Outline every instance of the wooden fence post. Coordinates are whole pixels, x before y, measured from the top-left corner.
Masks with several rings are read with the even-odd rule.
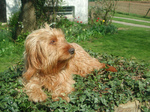
[[[150,10],[150,8],[149,8],[145,16],[146,17]]]

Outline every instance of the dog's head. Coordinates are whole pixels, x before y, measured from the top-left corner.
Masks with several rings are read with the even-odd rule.
[[[74,55],[75,50],[74,50],[73,46],[72,46],[68,43],[67,42],[63,33],[60,29],[53,29],[51,28],[46,24],[45,28],[40,29],[33,32],[29,35],[27,37],[25,43],[25,53],[26,65],[26,69],[30,69],[30,72],[32,69],[36,69],[34,71],[38,70],[38,71],[47,73],[48,72],[55,72],[65,67],[69,59],[71,59]]]

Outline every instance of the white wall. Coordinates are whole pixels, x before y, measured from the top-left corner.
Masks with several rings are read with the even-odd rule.
[[[88,23],[88,0],[63,0],[63,3],[60,5],[67,6],[74,6],[75,8],[74,13],[76,20],[80,22],[82,21],[84,23]],[[18,12],[21,6],[21,0],[6,0],[6,11],[7,21],[9,21],[9,19],[13,13],[17,12],[17,10]]]
[[[75,17],[78,21],[82,21],[84,23],[88,23],[88,0],[63,0],[63,1],[62,5],[65,6],[74,6],[75,8]]]
[[[6,0],[6,11],[7,21],[8,23],[10,16],[11,18],[12,13],[13,15],[14,13],[19,11],[21,6],[21,0]]]

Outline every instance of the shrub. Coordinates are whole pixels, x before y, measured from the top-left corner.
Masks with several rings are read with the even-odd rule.
[[[102,33],[98,30],[93,28],[93,29],[89,26],[91,25],[83,24],[82,21],[78,21],[78,19],[74,19],[74,21],[70,21],[66,18],[62,18],[57,24],[56,26],[59,28],[60,28],[64,31],[66,38],[69,42],[77,42],[81,41],[90,40],[94,38],[98,38],[102,36]]]
[[[74,111],[72,112],[79,111],[93,112],[98,111],[114,111],[114,106],[118,106],[121,103],[125,103],[131,100],[138,99],[141,103],[141,109],[144,111],[148,111],[149,106],[148,103],[150,101],[149,97],[150,91],[150,73],[148,64],[138,63],[121,57],[117,57],[110,55],[105,54],[101,55],[88,51],[92,56],[96,57],[102,61],[100,62],[107,63],[113,65],[118,69],[117,73],[108,72],[104,70],[95,71],[92,73],[87,75],[87,77],[85,78],[75,75],[74,79],[76,82],[74,86],[76,90],[69,95],[71,101],[68,103],[60,98],[60,101],[53,102],[50,97],[46,102],[39,103],[35,103],[28,101],[28,97],[26,95],[23,91],[23,87],[22,82],[20,77],[22,73],[23,69],[23,62],[18,63],[17,66],[9,68],[10,69],[4,72],[0,74],[0,101],[1,102],[0,107],[0,111],[16,111],[14,112],[21,111],[53,111],[58,112],[65,111],[63,112]],[[47,96],[50,96],[49,92]],[[141,102],[145,102],[146,106],[145,104]]]
[[[16,28],[18,24],[19,16],[20,12],[18,12],[14,13],[10,18],[9,25],[9,30],[11,31],[12,35],[12,39],[14,39],[14,41],[21,43],[24,41],[26,37],[30,32],[21,33],[18,37],[15,37],[16,29]],[[20,22],[20,24],[21,24],[21,23]]]
[[[112,21],[112,17],[114,16],[116,6],[117,0],[94,0],[94,6],[91,6],[89,9],[89,24],[93,27],[90,29],[96,30],[98,32],[102,33],[103,35],[108,34],[112,34],[116,32],[117,30],[117,28],[113,25],[111,25]]]
[[[23,43],[26,38],[30,33],[31,32],[24,32],[26,33],[21,33],[17,38],[16,42]]]
[[[16,27],[16,26],[18,23],[20,11],[18,12],[17,12],[11,15],[11,17],[9,19],[9,26],[12,27]]]
[[[12,38],[15,42],[17,38],[16,35],[16,29],[18,24],[20,11],[18,12],[17,12],[13,14],[12,15],[9,19],[9,30],[10,30],[12,34],[11,38]]]
[[[111,24],[112,18],[115,12],[117,1],[118,0],[108,0],[110,1],[106,0],[95,0],[94,3],[95,3],[93,7],[92,5],[89,9],[89,16],[92,21],[96,18],[101,17],[99,18],[103,18],[101,19],[106,21],[105,22],[104,24],[106,25]]]
[[[21,55],[23,51],[24,46],[22,42],[21,44],[21,41],[15,42],[12,38],[12,33],[9,29],[3,28],[5,29],[0,29],[0,56],[2,60],[5,59],[5,56],[10,56],[10,57],[13,61],[14,59],[12,58],[17,58],[13,56],[15,55],[16,57],[16,53],[18,55]]]
[[[0,32],[0,57],[12,54],[12,52],[14,49],[14,48],[13,44],[9,43],[12,41],[11,38],[11,32],[9,30],[5,29],[1,29]]]

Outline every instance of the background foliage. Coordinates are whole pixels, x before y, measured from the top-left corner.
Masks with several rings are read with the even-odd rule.
[[[112,17],[114,16],[117,3],[118,0],[108,0],[110,1],[106,0],[95,0],[94,5],[89,7],[89,14],[90,18],[92,21],[93,24],[95,18],[100,18],[101,21],[105,20],[104,21],[106,22],[101,22],[105,25],[110,25],[112,21]]]

